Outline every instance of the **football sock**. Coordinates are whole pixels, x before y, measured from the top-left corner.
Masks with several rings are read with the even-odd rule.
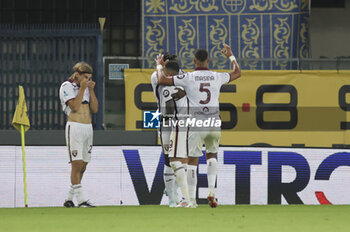
[[[188,165],[187,174],[187,178],[189,193],[191,201],[195,201],[196,200],[196,196],[197,178],[197,166],[193,165]]]
[[[182,164],[186,173],[187,176],[188,164],[187,163],[184,163]],[[176,189],[177,189],[180,187],[176,185]]]
[[[168,195],[169,201],[169,203],[178,201],[177,200],[176,197],[176,187],[175,182],[176,182],[175,178],[174,171],[171,167],[165,165],[164,170],[164,182],[166,190]]]
[[[70,186],[67,197],[66,201],[73,201],[74,195],[74,190],[73,186]]]
[[[190,200],[188,189],[186,172],[181,162],[179,161],[172,161],[174,162],[170,162],[172,168],[173,168],[175,175],[177,184],[181,189],[182,194],[185,200],[185,201],[189,202]]]
[[[74,195],[76,196],[78,203],[79,204],[80,204],[86,201],[83,196],[83,192],[82,185],[80,184],[76,184],[78,185],[73,185],[72,188],[74,188]]]
[[[217,159],[215,158],[211,158],[207,160],[207,173],[208,183],[209,191],[213,191],[213,193],[215,189],[215,185],[217,173]]]

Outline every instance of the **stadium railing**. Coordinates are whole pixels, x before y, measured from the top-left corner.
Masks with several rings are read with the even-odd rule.
[[[60,86],[72,73],[72,68],[74,64],[80,61],[85,61],[93,66],[96,83],[95,90],[100,103],[99,112],[93,119],[93,124],[96,129],[102,129],[103,113],[103,86],[102,63],[102,36],[99,24],[70,24],[66,25],[0,25],[0,129],[4,130],[13,129],[11,123],[18,96],[18,85],[23,85],[25,91],[28,108],[28,113],[32,124],[31,129],[43,130],[57,130],[64,129],[65,121],[65,117],[61,109],[59,98],[59,90]]]
[[[350,70],[350,56],[346,57],[330,58],[292,58],[284,59],[274,58],[237,58],[238,63],[242,66],[242,69],[255,70],[301,70],[299,71],[308,70]],[[108,64],[129,64],[129,68],[154,68],[154,57],[138,57],[116,56],[104,56],[104,64],[105,76],[109,77],[108,76]],[[222,57],[218,58],[211,58],[211,69],[224,69],[230,68],[229,66],[230,62],[226,59]],[[193,64],[192,59],[184,59],[178,58],[180,64],[186,63],[185,67],[189,68],[189,69],[193,68]]]

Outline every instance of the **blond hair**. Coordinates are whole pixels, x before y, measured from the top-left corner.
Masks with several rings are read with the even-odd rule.
[[[74,80],[75,76],[75,74],[76,72],[81,73],[88,73],[92,74],[93,70],[91,66],[88,63],[84,62],[80,62],[76,63],[73,67],[73,73],[69,78],[69,80]]]

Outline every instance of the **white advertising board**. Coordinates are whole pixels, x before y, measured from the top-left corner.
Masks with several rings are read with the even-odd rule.
[[[221,147],[218,156],[217,197],[220,204],[228,205],[234,204],[350,204],[350,154],[347,150],[294,148],[253,148]],[[164,188],[163,177],[164,160],[161,154],[161,148],[157,146],[95,146],[93,150],[93,158],[87,169],[82,182],[85,196],[97,205],[129,205],[152,204],[167,204],[167,198],[163,193]],[[28,202],[30,207],[62,206],[70,184],[70,167],[66,146],[27,146],[26,151]],[[0,207],[24,207],[24,194],[21,146],[0,146]],[[198,171],[198,202],[204,204],[207,192],[206,170],[205,157],[201,157]]]

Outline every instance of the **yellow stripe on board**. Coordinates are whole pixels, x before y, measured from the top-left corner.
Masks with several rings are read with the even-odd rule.
[[[350,120],[350,113],[345,112],[346,104],[343,108],[339,105],[342,101],[345,104],[350,103],[350,88],[348,88],[350,76],[350,71],[322,71],[314,70],[310,71],[242,71],[242,77],[231,84],[236,86],[236,92],[220,93],[220,103],[230,103],[236,108],[235,125],[232,129],[222,129],[221,145],[237,145],[244,146],[259,143],[264,143],[276,146],[290,146],[294,144],[303,144],[314,147],[328,147],[334,144],[350,144],[348,130],[344,130]],[[125,70],[126,130],[147,130],[142,128],[137,128],[137,121],[142,121],[143,111],[142,107],[135,105],[135,96],[142,102],[156,102],[152,92],[141,89],[139,84],[150,84],[150,79],[153,69],[131,69]],[[279,111],[264,110],[265,104],[277,104]],[[232,116],[227,112],[221,112],[222,120],[228,122]],[[248,109],[241,106],[249,106]]]

